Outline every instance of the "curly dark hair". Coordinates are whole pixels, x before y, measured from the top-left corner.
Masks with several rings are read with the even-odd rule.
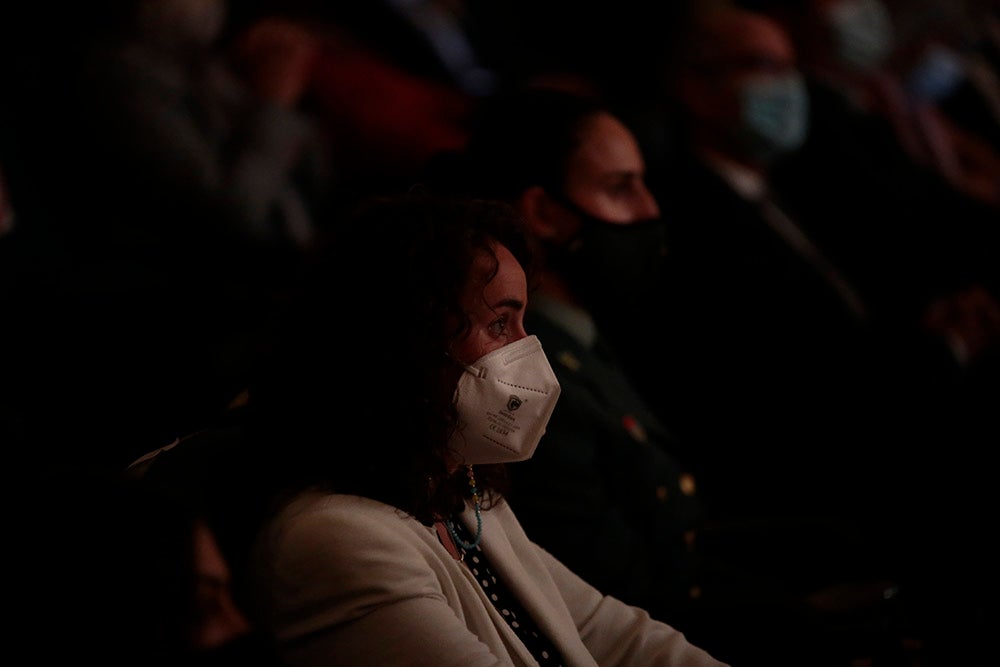
[[[483,252],[493,255],[492,244],[498,241],[509,249],[531,276],[533,261],[519,214],[506,203],[481,199],[445,198],[417,190],[404,195],[372,198],[362,203],[316,252],[281,323],[250,390],[247,411],[254,448],[269,478],[288,494],[313,486],[341,493],[363,495],[392,505],[427,523],[454,512],[470,493],[464,470],[454,475],[447,468],[448,441],[458,419],[454,400],[454,360],[448,355],[449,345],[468,330],[470,323],[459,302],[475,259]],[[502,466],[477,466],[475,474],[486,508],[503,493],[506,476]]]

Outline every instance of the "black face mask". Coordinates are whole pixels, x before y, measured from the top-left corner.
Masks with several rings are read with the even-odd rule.
[[[564,245],[548,248],[548,260],[551,268],[560,273],[597,319],[628,317],[634,308],[648,309],[651,297],[659,288],[667,250],[665,228],[661,219],[655,218],[624,224],[612,223],[585,212],[564,196],[556,195],[555,199],[563,206],[575,214],[581,222],[579,232]]]

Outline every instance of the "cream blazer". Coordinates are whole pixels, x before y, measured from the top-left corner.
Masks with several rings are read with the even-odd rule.
[[[538,664],[487,597],[467,566],[452,558],[438,539],[435,530],[385,504],[363,497],[309,492],[298,497],[264,530],[254,551],[252,574],[264,621],[278,634],[284,658],[291,667],[345,667],[358,665],[441,667],[529,666]],[[701,667],[723,665],[667,624],[651,619],[647,613],[597,591],[528,538],[505,501],[483,513],[482,546],[496,572],[562,654],[567,667],[628,665]],[[461,519],[474,530],[474,512],[468,507]]]

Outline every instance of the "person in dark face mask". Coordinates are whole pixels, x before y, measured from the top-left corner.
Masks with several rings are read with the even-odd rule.
[[[510,501],[539,543],[609,594],[644,607],[657,617],[670,619],[690,637],[711,645],[721,637],[728,639],[714,647],[733,664],[759,662],[741,633],[753,634],[747,619],[800,628],[802,638],[813,632],[795,610],[774,605],[767,615],[747,599],[736,600],[707,563],[697,538],[711,519],[687,461],[693,445],[677,438],[641,395],[621,363],[610,330],[629,321],[616,315],[626,307],[648,311],[670,254],[659,205],[646,185],[646,163],[636,136],[621,118],[595,99],[548,89],[530,89],[494,99],[484,109],[465,153],[455,158],[452,171],[437,172],[437,187],[473,196],[501,198],[513,203],[528,223],[540,262],[524,321],[544,345],[563,391],[535,455],[511,471]],[[815,664],[803,646],[788,646],[788,664]]]
[[[617,222],[590,212],[584,207],[606,208],[600,186],[594,189],[582,188],[578,197],[588,204],[577,204],[570,196],[556,192],[545,192],[546,196],[564,209],[569,236],[565,238],[554,238],[544,243],[548,265],[567,282],[583,304],[601,318],[615,311],[614,304],[639,299],[644,287],[656,283],[668,251],[664,227],[659,216],[633,218],[645,211],[659,211],[658,206],[641,180],[622,172],[617,176],[625,181],[634,178],[633,182],[611,187],[631,219]],[[591,173],[599,176],[603,163],[595,161],[588,164],[596,168]]]
[[[540,292],[558,295],[576,306],[603,313],[611,304],[637,298],[641,288],[658,277],[667,249],[660,208],[645,184],[646,165],[637,140],[630,128],[597,100],[546,89],[535,89],[496,98],[482,110],[474,133],[446,187],[480,195],[500,198],[515,204],[531,225],[544,269]]]
[[[452,171],[439,173],[438,188],[478,197],[499,198],[513,204],[528,223],[537,258],[535,281],[525,317],[545,346],[563,391],[535,456],[512,472],[512,499],[545,547],[568,561],[606,593],[643,606],[660,618],[672,617],[690,601],[690,590],[697,585],[697,554],[683,543],[683,536],[697,531],[703,515],[693,480],[673,456],[679,446],[638,397],[604,337],[598,313],[642,292],[641,286],[659,271],[666,251],[660,208],[644,182],[646,166],[637,139],[624,122],[594,99],[548,89],[531,89],[492,99],[484,109],[465,153],[457,158]],[[590,549],[579,543],[580,535],[592,535],[593,543],[622,545],[614,552]],[[658,494],[672,497],[669,505],[658,500]]]

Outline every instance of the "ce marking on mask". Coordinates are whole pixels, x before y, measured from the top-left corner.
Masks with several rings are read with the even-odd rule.
[[[490,430],[500,435],[505,436],[519,429],[515,422],[515,417],[512,413],[520,408],[527,401],[511,393],[508,397],[505,410],[489,413],[488,417]]]

